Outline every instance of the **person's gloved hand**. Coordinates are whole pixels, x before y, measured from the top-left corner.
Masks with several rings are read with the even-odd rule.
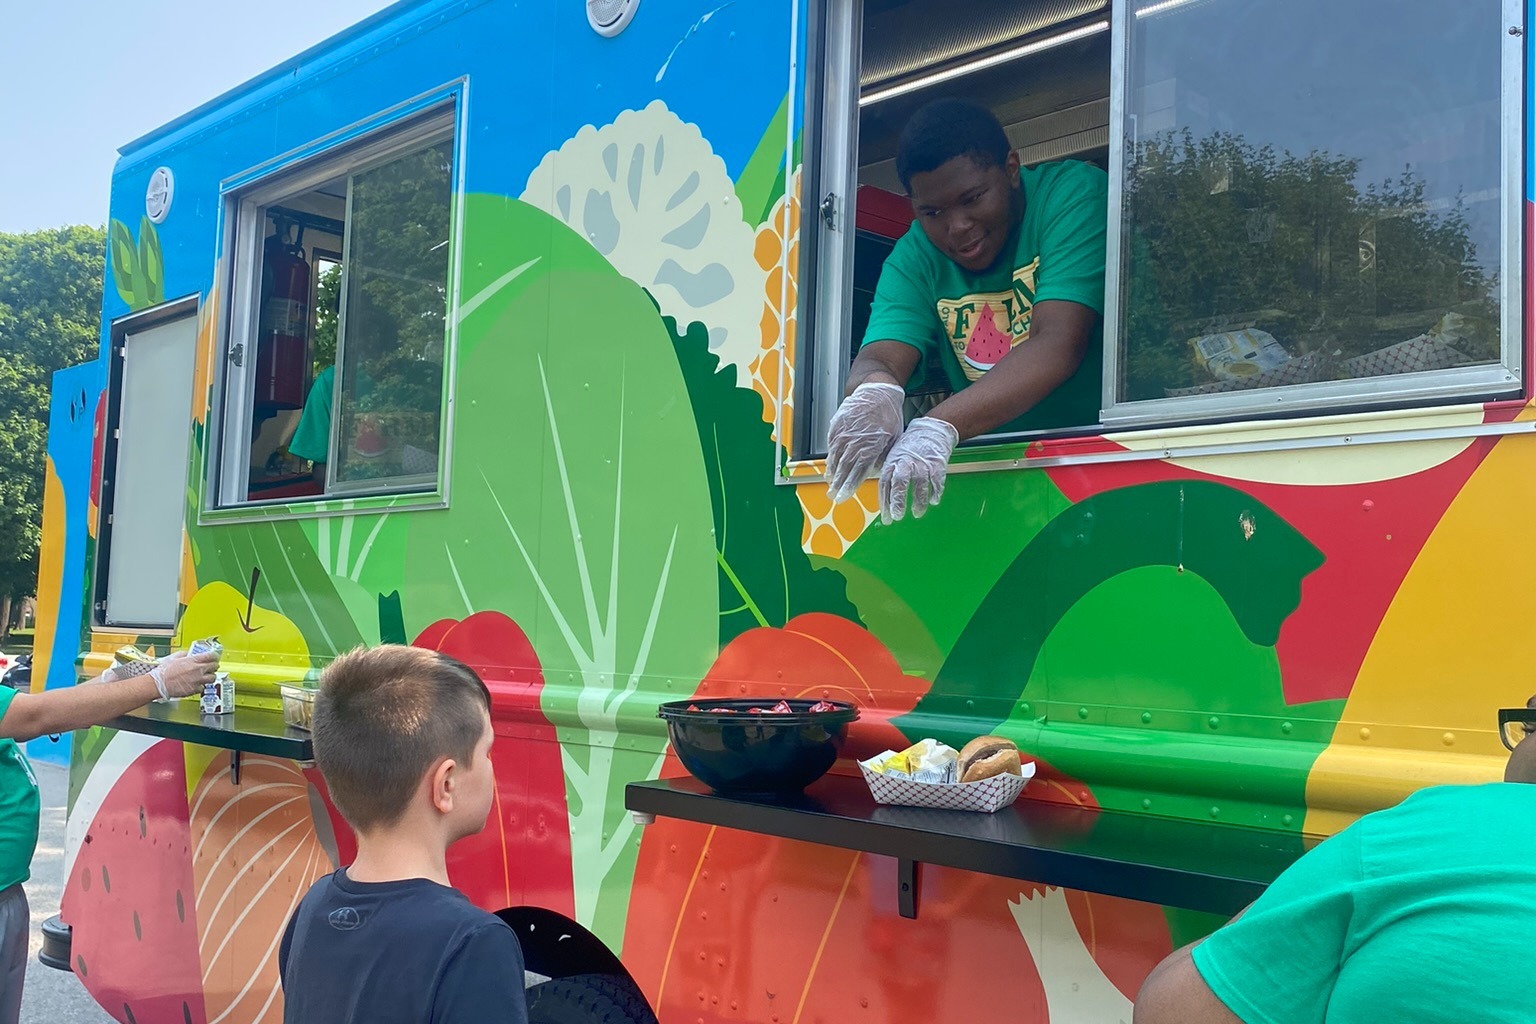
[[[833,503],[848,500],[879,463],[902,433],[904,389],[892,383],[867,382],[858,386],[841,404],[831,420],[827,472],[829,495]]]
[[[220,661],[219,654],[212,652],[191,655],[180,651],[164,657],[150,673],[163,699],[184,697],[200,692],[205,684],[213,681]]]
[[[958,430],[946,420],[929,417],[915,418],[890,450],[880,476],[879,495],[882,522],[888,525],[903,518],[907,510],[909,486],[911,493],[911,508],[914,518],[921,518],[929,506],[939,504],[946,480],[948,462],[959,440]]]

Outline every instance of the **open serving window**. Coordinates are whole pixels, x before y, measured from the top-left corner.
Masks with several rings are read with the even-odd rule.
[[[216,469],[218,506],[437,491],[445,418],[452,225],[458,177],[454,104],[450,102],[380,127],[231,194],[232,301],[222,393],[223,440]]]
[[[911,113],[930,100],[955,96],[982,103],[998,117],[1025,167],[1065,158],[1090,162],[1110,171],[1101,422],[1088,430],[1505,397],[1521,391],[1522,130],[1521,7],[1517,0],[1409,1],[1393,5],[1389,19],[1371,0],[983,0],[958,7],[935,0],[855,0],[812,5],[803,201],[806,206],[801,322],[811,325],[796,368],[794,458],[819,457],[863,330],[882,264],[913,215],[893,165],[898,134]],[[919,415],[945,397],[945,375],[928,366],[924,386],[909,388],[908,415]],[[1064,425],[1041,435],[1083,434],[1081,425]]]

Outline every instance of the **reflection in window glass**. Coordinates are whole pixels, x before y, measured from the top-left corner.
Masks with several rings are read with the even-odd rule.
[[[1501,5],[1499,0],[1401,0],[1386,7],[1373,0],[1139,0],[1131,18],[1122,291],[1122,402],[1493,364],[1500,360],[1498,286],[1501,222],[1500,105]]]
[[[353,176],[342,314],[341,373],[335,463],[330,477],[332,488],[351,489],[388,482],[408,487],[435,483],[439,446],[449,254],[452,145],[447,140]]]

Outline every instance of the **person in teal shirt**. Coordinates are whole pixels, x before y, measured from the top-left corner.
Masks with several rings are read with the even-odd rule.
[[[878,465],[882,519],[888,523],[905,516],[910,490],[912,515],[919,517],[942,496],[949,457],[960,440],[982,434],[1091,426],[1099,421],[1108,194],[1107,176],[1099,167],[1072,160],[1023,168],[999,121],[985,107],[959,100],[938,100],[920,109],[902,131],[896,167],[918,219],[898,242],[881,270],[862,347],[850,370],[843,402],[831,422],[827,474],[833,501],[846,500]],[[943,367],[952,396],[903,427],[904,390],[922,386],[924,367],[934,357]]]
[[[329,457],[329,446],[334,390],[335,366],[326,366],[316,377],[307,396],[293,435],[286,446],[290,454],[314,463],[314,478],[323,485],[326,465]]]
[[[220,660],[217,653],[189,655],[178,652],[163,659],[151,672],[121,679],[111,669],[90,683],[39,692],[22,692],[0,685],[0,1024],[18,1024],[29,944],[29,910],[23,885],[30,877],[30,863],[38,840],[40,803],[36,779],[19,744],[37,738],[96,726],[159,698],[179,698],[200,692],[204,684],[213,680]]]
[[[1145,981],[1135,1003],[1134,1024],[1426,1024],[1449,1021],[1512,1024],[1536,1019],[1529,987],[1536,974],[1536,946],[1528,931],[1531,899],[1536,892],[1536,784],[1536,697],[1531,698],[1522,721],[1509,722],[1504,741],[1512,750],[1503,782],[1472,786],[1437,786],[1418,791],[1393,808],[1370,814],[1302,856],[1237,918],[1207,938],[1171,954]]]

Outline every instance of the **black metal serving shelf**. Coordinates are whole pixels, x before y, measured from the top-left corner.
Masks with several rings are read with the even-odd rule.
[[[309,732],[285,726],[281,711],[238,706],[231,715],[202,715],[196,701],[185,700],[166,703],[154,703],[104,723],[109,728],[229,750],[231,754],[231,768],[238,783],[240,753],[250,753],[308,762],[313,761],[313,745]]]
[[[1301,836],[1227,825],[1070,807],[1024,799],[994,814],[877,805],[860,777],[826,776],[797,797],[769,798],[718,794],[691,777],[633,783],[626,787],[626,808],[641,819],[668,817],[897,858],[898,864],[898,904],[903,917],[917,916],[920,865],[926,863],[1231,916],[1251,902],[1303,852]]]

